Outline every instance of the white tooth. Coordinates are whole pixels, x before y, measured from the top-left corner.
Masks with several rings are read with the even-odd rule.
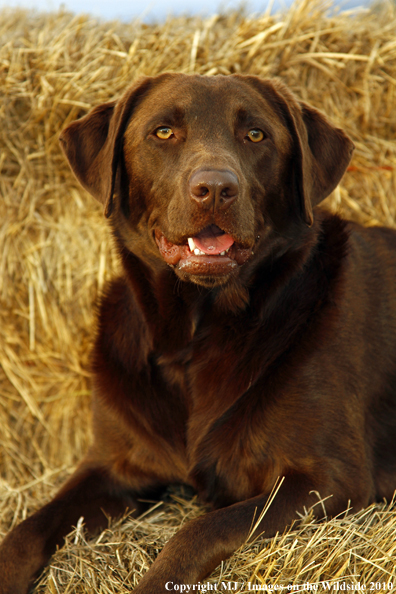
[[[224,256],[226,253],[226,251],[224,251],[219,254],[222,256]]]
[[[195,244],[193,239],[192,238],[188,238],[188,244],[191,252],[193,252],[195,249]]]
[[[197,248],[194,249],[194,254],[196,255],[200,255],[201,253],[201,251]]]

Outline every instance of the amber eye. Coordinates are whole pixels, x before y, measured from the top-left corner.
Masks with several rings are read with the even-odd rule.
[[[265,136],[262,130],[258,129],[251,129],[247,134],[247,138],[251,141],[255,143],[259,142],[263,140]]]
[[[162,126],[155,130],[155,135],[159,138],[164,140],[169,139],[172,135],[173,137],[173,131],[170,127],[164,126]]]

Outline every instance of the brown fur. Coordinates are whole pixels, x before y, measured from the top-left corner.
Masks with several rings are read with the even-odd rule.
[[[72,169],[84,187],[102,203],[111,223],[124,274],[109,285],[101,302],[92,364],[94,391],[94,443],[79,468],[53,500],[13,530],[0,545],[0,594],[25,594],[34,577],[82,514],[90,531],[106,524],[104,512],[118,516],[128,507],[143,512],[142,499],[156,496],[170,483],[190,484],[214,510],[186,525],[171,539],[135,591],[147,594],[165,592],[165,582],[196,584],[246,540],[254,516],[261,512],[278,477],[286,477],[276,498],[255,532],[271,536],[291,523],[303,508],[315,504],[319,492],[330,515],[342,512],[350,501],[355,510],[384,497],[391,499],[396,483],[396,232],[383,228],[364,228],[315,207],[337,186],[349,162],[354,144],[319,112],[298,100],[280,83],[249,76],[209,77],[166,74],[138,81],[119,101],[100,106],[62,132],[61,142]],[[228,256],[187,256],[187,238],[196,237],[211,224],[235,241]],[[255,144],[246,135],[252,128],[264,131],[263,140]],[[160,139],[155,131],[165,125],[174,131],[170,139]]]

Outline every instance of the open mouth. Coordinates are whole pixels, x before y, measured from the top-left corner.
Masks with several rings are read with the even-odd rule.
[[[188,238],[184,244],[174,244],[167,239],[164,234],[159,231],[155,231],[155,238],[161,255],[165,262],[188,274],[210,276],[227,275],[235,268],[245,263],[252,254],[252,250],[238,246],[233,237],[222,230],[216,225],[209,225],[196,235]]]
[[[196,255],[206,256],[211,256],[215,255],[224,256],[229,252],[235,240],[215,225],[210,225],[202,230],[197,236],[188,238],[188,244],[190,251]]]

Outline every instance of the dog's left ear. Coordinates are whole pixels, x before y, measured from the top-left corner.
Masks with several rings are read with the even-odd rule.
[[[133,110],[151,86],[154,79],[146,76],[130,88],[119,100],[100,105],[80,119],[72,123],[62,131],[59,139],[63,150],[75,175],[80,183],[90,194],[104,205],[104,213],[106,217],[110,217],[113,206],[113,197],[119,160],[122,152],[124,134]]]
[[[342,129],[335,127],[321,112],[304,102],[298,101],[290,91],[279,81],[268,81],[276,94],[278,104],[281,99],[283,113],[294,140],[294,182],[298,197],[302,217],[308,226],[313,225],[313,207],[327,197],[337,186],[346,170],[352,156],[354,144]]]
[[[277,80],[261,79],[257,77],[234,75],[244,80],[256,88],[264,98],[270,102],[281,116],[293,138],[293,168],[294,184],[301,215],[308,226],[313,225],[313,208],[333,191],[341,179],[350,161],[355,146],[344,131],[336,127],[320,112],[306,103],[298,101],[285,85]]]
[[[313,207],[327,197],[336,187],[344,174],[351,159],[354,148],[354,144],[341,128],[336,128],[320,111],[303,102],[299,102],[297,109],[291,109],[293,120],[292,128],[294,128],[298,148],[297,161],[296,183],[300,197],[303,215],[307,224],[311,226],[313,222]]]

